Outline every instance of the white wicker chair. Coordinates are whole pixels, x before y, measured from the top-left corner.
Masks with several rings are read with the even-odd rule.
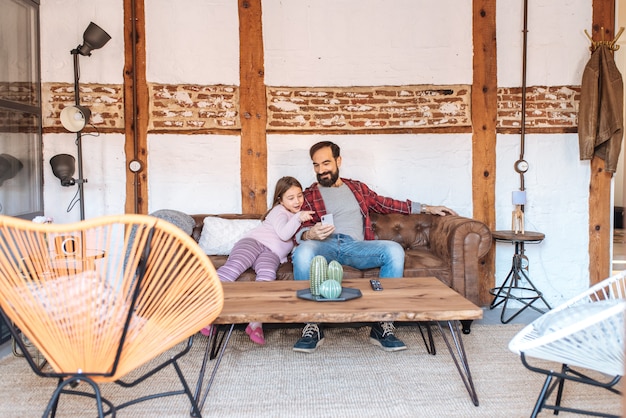
[[[626,270],[594,285],[586,291],[543,315],[520,331],[509,343],[509,349],[520,355],[522,363],[530,370],[547,376],[531,416],[535,417],[543,408],[554,410],[555,415],[560,411],[611,417],[620,416],[565,407],[561,405],[565,380],[601,387],[619,395],[622,393],[614,387],[624,373],[624,316],[626,309]],[[527,356],[561,363],[560,371],[549,370],[530,365]],[[587,369],[602,373],[607,378],[592,378],[571,367]],[[546,403],[556,387],[558,388],[555,402],[552,406]]]

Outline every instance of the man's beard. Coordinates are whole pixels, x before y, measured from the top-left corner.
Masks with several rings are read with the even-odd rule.
[[[339,172],[338,170],[334,172],[328,172],[317,174],[317,179],[320,185],[324,187],[332,187],[336,183],[339,178]],[[322,176],[328,175],[326,174],[330,174],[330,178],[323,178]]]

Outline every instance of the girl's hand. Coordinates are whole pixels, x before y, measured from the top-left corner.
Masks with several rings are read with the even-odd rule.
[[[312,211],[300,211],[299,214],[299,218],[301,222],[301,223],[312,220],[312,215],[316,212]]]

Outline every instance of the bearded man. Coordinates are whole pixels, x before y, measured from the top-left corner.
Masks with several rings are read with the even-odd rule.
[[[301,210],[314,212],[312,220],[305,223],[296,235],[297,246],[292,255],[295,280],[309,280],[310,263],[315,256],[322,255],[329,261],[334,260],[357,269],[380,268],[379,278],[399,278],[403,276],[405,251],[396,241],[376,240],[371,225],[370,212],[385,214],[392,213],[425,213],[443,216],[448,215],[457,215],[455,211],[443,206],[432,206],[415,202],[410,200],[402,201],[378,195],[362,182],[338,177],[342,159],[339,146],[329,141],[323,141],[313,145],[309,150],[318,182],[313,184],[304,191],[304,203]],[[386,351],[400,351],[406,349],[406,345],[394,335],[395,329],[392,322],[380,322],[373,325],[370,334],[370,342]],[[319,324],[309,323],[303,329],[302,336],[293,347],[294,351],[312,353],[323,343],[324,335],[323,330]],[[333,214],[333,224],[321,224],[321,217],[327,214]]]

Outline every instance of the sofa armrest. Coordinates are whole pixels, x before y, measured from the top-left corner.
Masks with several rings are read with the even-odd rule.
[[[431,251],[443,259],[450,263],[452,272],[451,287],[474,303],[479,304],[479,268],[482,260],[487,254],[492,244],[492,235],[487,225],[480,221],[460,216],[434,216],[429,235],[429,244]]]

